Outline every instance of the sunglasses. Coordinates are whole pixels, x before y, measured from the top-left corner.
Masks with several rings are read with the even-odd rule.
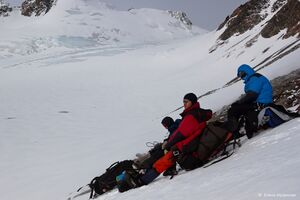
[[[238,73],[238,77],[242,78],[246,77],[247,74],[243,71],[241,71]]]

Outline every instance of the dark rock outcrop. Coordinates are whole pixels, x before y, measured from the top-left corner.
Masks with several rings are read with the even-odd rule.
[[[46,14],[52,7],[56,2],[58,0],[26,0],[22,3],[21,10],[22,15],[26,16],[30,16],[34,15],[35,16],[39,16],[43,14]]]
[[[223,28],[229,20],[230,18],[231,17],[227,16],[224,21],[225,22],[222,22],[219,26],[217,30],[219,30]]]
[[[282,105],[286,107],[286,108],[291,107],[298,105],[300,105],[300,69],[297,70],[285,76],[282,76],[272,80],[271,82],[273,86],[273,93],[274,103]],[[300,107],[298,107],[298,111],[300,111]]]
[[[287,31],[283,38],[287,38],[291,36],[294,36],[298,34],[298,37],[300,37],[300,1],[296,0],[288,0],[286,4],[282,6],[282,7],[271,19],[261,32],[261,35],[266,38],[269,38],[273,36],[278,34],[281,30],[287,29]],[[277,2],[281,2],[283,1],[279,1]]]
[[[285,4],[287,3],[287,0],[278,0],[273,4],[271,12],[273,12],[271,13],[275,12]]]
[[[278,0],[273,4],[271,5],[269,0],[251,0],[246,3],[238,7],[230,16],[226,17],[225,21],[218,27],[218,31],[219,30],[226,26],[226,28],[219,38],[221,40],[226,40],[236,34],[242,34],[247,31],[250,30],[264,20],[268,16],[267,11],[261,12],[265,9],[270,7],[272,16],[272,18],[265,23],[258,34],[265,38],[269,38],[273,36],[278,34],[282,30],[287,29],[287,33],[283,37],[284,39],[296,35],[300,37],[300,0]]]
[[[218,30],[222,29],[225,25],[227,26],[225,31],[223,32],[219,38],[219,39],[224,40],[226,40],[232,36],[236,34],[241,34],[251,29],[267,17],[267,15],[260,15],[261,11],[269,6],[269,0],[251,0],[246,3],[240,6],[228,17],[225,20],[219,27]]]
[[[5,17],[9,16],[9,12],[13,11],[12,10],[12,6],[11,8],[8,3],[3,3],[1,0],[0,3],[0,18],[1,16]]]

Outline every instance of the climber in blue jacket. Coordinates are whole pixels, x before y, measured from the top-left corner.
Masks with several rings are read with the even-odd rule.
[[[230,109],[228,111],[228,127],[235,135],[240,136],[238,130],[239,126],[238,121],[241,116],[245,116],[246,120],[246,126],[245,126],[247,137],[250,139],[253,135],[253,134],[257,129],[257,118],[258,110],[269,105],[273,103],[272,92],[273,94],[272,86],[269,80],[264,76],[255,72],[249,65],[244,64],[239,67],[237,72],[237,76],[243,80],[245,85],[244,87],[245,95],[240,99],[232,104]]]

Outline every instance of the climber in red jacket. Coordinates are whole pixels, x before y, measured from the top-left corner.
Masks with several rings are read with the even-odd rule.
[[[197,97],[194,93],[189,93],[184,96],[183,102],[184,104],[184,110],[182,114],[182,120],[178,128],[163,147],[167,152],[164,156],[154,163],[153,168],[151,169],[144,175],[140,179],[143,184],[148,184],[151,182],[163,172],[170,167],[176,162],[176,159],[181,152],[184,145],[186,145],[196,137],[200,135],[206,126],[206,122],[211,118],[212,114],[212,110],[207,110],[200,108],[200,104],[197,101]]]

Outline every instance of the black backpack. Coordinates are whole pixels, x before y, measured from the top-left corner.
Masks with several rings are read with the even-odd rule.
[[[91,191],[90,198],[94,198],[96,196],[100,195],[113,189],[117,186],[116,176],[120,175],[123,171],[128,170],[132,170],[133,168],[133,166],[132,166],[134,162],[131,160],[123,160],[125,161],[117,162],[113,163],[107,170],[106,168],[106,172],[100,176],[96,177],[90,182],[89,186],[91,189]]]
[[[118,191],[122,193],[134,188],[140,187],[140,186],[144,185],[141,180],[140,177],[141,179],[142,174],[140,174],[138,170],[132,169],[130,169],[125,171],[118,177],[117,184]]]

